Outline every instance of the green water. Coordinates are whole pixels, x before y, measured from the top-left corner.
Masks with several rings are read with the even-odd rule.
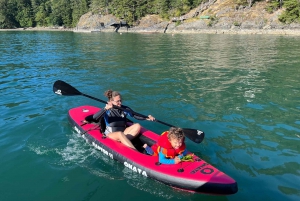
[[[0,201],[30,200],[34,201],[55,200],[145,200],[209,200],[213,201],[234,200],[300,200],[300,146],[300,118],[299,37],[256,35],[216,35],[196,34],[176,35],[159,34],[75,33],[69,32],[0,32],[0,89],[1,93],[0,108],[1,113],[0,154]],[[100,98],[105,99],[103,92],[108,89],[118,90],[123,94],[124,104],[143,114],[151,114],[160,120],[180,127],[195,128],[205,131],[206,135],[205,140],[199,145],[187,140],[187,145],[190,150],[233,178],[238,182],[239,192],[229,196],[219,196],[196,194],[180,191],[134,173],[119,163],[110,159],[85,142],[68,124],[67,113],[70,108],[85,105],[104,106],[103,104],[81,96],[57,96],[52,91],[53,83],[59,79],[68,82],[84,93]],[[169,128],[154,122],[139,122],[144,126],[159,133]]]

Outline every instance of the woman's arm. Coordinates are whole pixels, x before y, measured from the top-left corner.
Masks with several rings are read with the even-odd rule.
[[[106,110],[105,108],[103,109],[102,109],[93,115],[93,119],[97,121],[99,121],[101,117],[105,114]]]
[[[125,109],[126,109],[125,113],[130,115],[132,117],[138,120],[146,120],[147,118],[142,117],[132,113],[133,110],[129,107],[128,106],[122,105],[121,107]]]
[[[133,111],[130,107],[123,105],[120,107],[124,107],[122,108],[126,109],[125,113],[130,115],[132,117],[138,120],[146,120],[153,121],[156,119],[152,116],[150,115],[149,114],[147,118],[140,116],[131,112]]]

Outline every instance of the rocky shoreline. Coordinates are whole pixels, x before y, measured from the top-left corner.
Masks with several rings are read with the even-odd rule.
[[[262,29],[243,29],[238,27],[234,27],[234,26],[229,29],[207,28],[198,29],[196,28],[191,28],[185,29],[181,27],[173,27],[169,25],[171,27],[166,30],[164,28],[152,27],[138,27],[128,28],[122,27],[117,31],[120,33],[145,33],[149,34],[154,33],[177,34],[241,34],[258,35],[262,34],[273,35],[289,35],[300,36],[300,29],[284,29],[286,28],[278,29],[272,29],[268,28]],[[72,29],[68,28],[64,28],[42,27],[36,27],[32,28],[28,28],[6,29],[0,29],[0,31],[66,31],[82,33],[104,32],[108,32],[115,33],[115,29],[112,27],[107,27],[99,29],[80,29],[76,28]]]
[[[232,24],[227,21],[220,21],[212,26],[208,26],[208,20],[201,20],[189,21],[181,23],[177,26],[176,22],[166,21],[160,19],[156,16],[148,16],[142,19],[137,26],[130,27],[128,28],[124,26],[117,28],[111,25],[121,21],[113,16],[98,16],[92,15],[88,13],[81,18],[76,28],[54,27],[32,27],[28,28],[6,29],[0,29],[0,31],[68,31],[82,33],[105,32],[118,33],[137,33],[150,34],[154,33],[175,34],[243,34],[258,35],[262,34],[273,35],[283,35],[300,36],[300,25],[298,24],[287,25],[277,24],[258,26],[253,25],[251,26],[245,26],[246,23],[241,24],[238,26]],[[90,19],[94,19],[91,21]]]
[[[165,33],[168,34],[197,34],[195,33],[202,34],[248,34],[257,35],[261,34],[276,35],[291,35],[300,36],[300,29],[243,29],[232,27],[234,28],[228,29],[219,29],[215,28],[205,29],[177,29],[167,30]],[[164,31],[162,28],[161,30],[157,29],[140,29],[136,28],[128,29],[129,30],[122,28],[118,30],[118,32],[123,33],[123,32],[138,33],[164,33]]]
[[[28,28],[23,28],[7,29],[0,29],[0,31],[73,31],[73,29],[72,28],[56,27],[30,27]]]
[[[271,35],[289,35],[300,36],[300,29],[244,29],[236,27],[233,27],[229,29],[209,28],[197,29],[193,28],[189,29],[175,28],[166,30],[162,28],[138,28],[140,27],[126,28],[122,27],[116,32],[123,33],[137,33],[152,34],[156,33],[167,34],[227,34],[258,35],[264,34]],[[104,28],[100,29],[73,29],[73,32],[85,33],[100,32],[115,32],[115,29],[111,28]]]
[[[211,0],[206,3],[199,6],[183,16],[167,20],[161,18],[157,15],[148,15],[137,21],[134,26],[130,27],[127,23],[122,21],[111,14],[105,15],[89,12],[81,16],[80,20],[75,28],[71,29],[63,27],[36,27],[13,29],[0,29],[0,31],[69,31],[85,33],[97,32],[142,33],[154,33],[177,34],[249,34],[288,35],[300,36],[300,23],[283,24],[277,19],[284,10],[278,10],[272,13],[265,12],[267,4],[265,1],[261,2],[256,2],[251,8],[242,6],[238,7],[230,0]]]
[[[268,13],[266,10],[267,2],[257,2],[251,7],[236,6],[232,0],[210,0],[206,3],[200,5],[183,16],[166,20],[161,18],[157,15],[148,15],[136,22],[135,26],[128,28],[122,26],[117,28],[118,23],[123,26],[121,21],[112,15],[104,15],[92,13],[90,12],[83,15],[80,19],[74,32],[112,32],[116,31],[121,33],[125,32],[136,33],[164,33],[168,34],[183,33],[194,33],[217,34],[258,34],[281,35],[293,35],[300,36],[300,24],[298,23],[285,24],[280,22],[278,18],[284,10],[278,10],[272,13]]]

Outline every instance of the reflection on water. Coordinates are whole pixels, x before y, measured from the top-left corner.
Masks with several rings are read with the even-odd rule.
[[[255,200],[297,200],[300,196],[299,156],[300,126],[299,119],[300,101],[299,97],[300,83],[298,76],[300,60],[298,53],[299,38],[293,37],[254,35],[237,35],[177,34],[173,35],[163,34],[116,34],[108,33],[88,34],[57,32],[0,32],[0,88],[2,95],[0,106],[3,117],[0,123],[4,131],[0,134],[1,156],[6,156],[4,161],[16,165],[12,155],[26,146],[30,151],[21,154],[36,153],[31,161],[45,160],[54,171],[82,168],[90,173],[80,177],[99,177],[99,181],[118,180],[121,187],[123,178],[132,187],[151,199],[227,200],[244,200],[250,197]],[[187,141],[190,150],[237,180],[239,187],[238,194],[227,197],[221,197],[175,193],[173,189],[130,173],[123,165],[107,159],[77,136],[69,135],[70,131],[66,116],[68,110],[79,105],[90,104],[102,107],[101,103],[80,96],[64,97],[57,96],[52,93],[52,85],[56,79],[66,80],[84,93],[106,100],[102,92],[108,89],[118,90],[122,93],[125,105],[131,106],[134,110],[143,114],[151,114],[158,119],[177,126],[200,129],[206,131],[206,139],[200,145]],[[169,128],[155,122],[138,122],[160,133]],[[65,183],[69,183],[71,176],[63,176],[58,179]],[[86,198],[102,190],[103,185],[90,194]],[[110,195],[106,193],[106,199],[111,199]],[[92,191],[86,187],[87,192]]]

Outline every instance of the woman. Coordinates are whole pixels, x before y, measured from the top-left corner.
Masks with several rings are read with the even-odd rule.
[[[135,115],[129,111],[132,111],[129,107],[122,105],[122,100],[121,95],[118,91],[107,90],[104,95],[109,99],[105,107],[97,113],[92,116],[96,120],[100,120],[103,116],[105,123],[106,127],[104,133],[111,139],[119,141],[129,147],[136,149],[131,142],[132,139],[136,137],[139,133],[141,128],[140,124],[136,123],[128,127],[126,125],[126,116],[129,115],[139,120],[148,120],[153,121],[156,119],[150,115],[146,118]],[[115,108],[112,106],[117,106],[125,109],[125,111],[120,109]]]

